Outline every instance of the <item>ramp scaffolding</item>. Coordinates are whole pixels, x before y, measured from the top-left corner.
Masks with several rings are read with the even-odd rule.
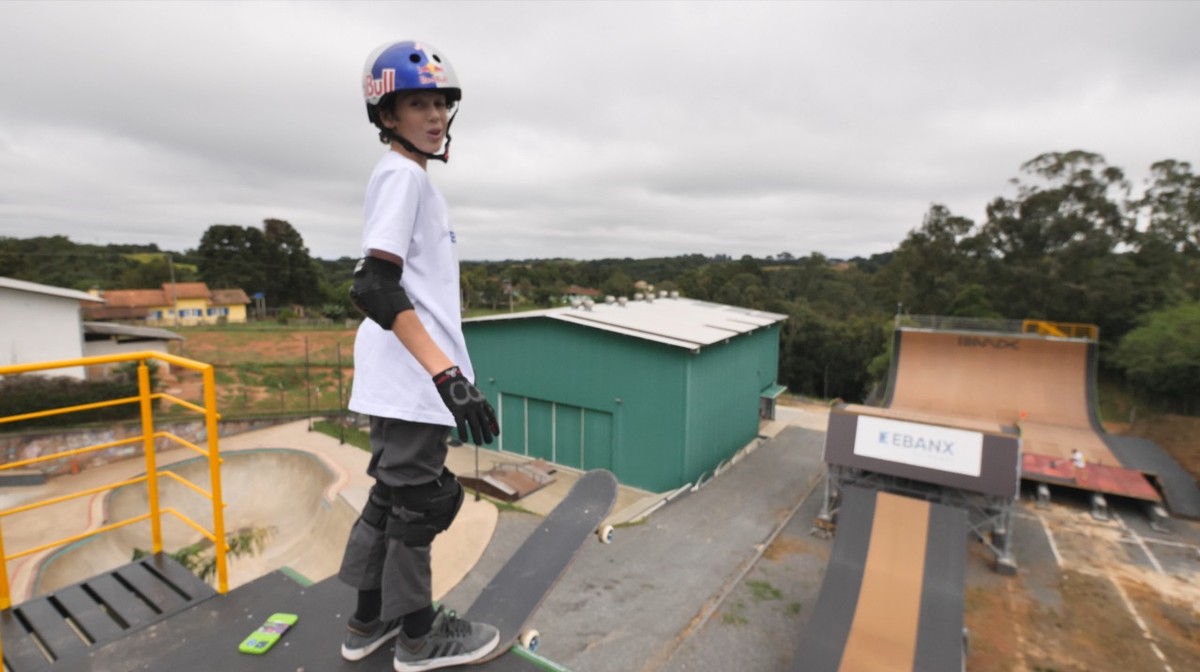
[[[843,491],[850,487],[884,490],[963,509],[967,514],[965,534],[971,533],[994,554],[996,572],[1014,574],[1017,566],[1011,552],[1011,522],[1020,491],[1021,442],[1018,436],[1000,431],[968,430],[948,426],[902,420],[888,415],[886,409],[841,405],[831,410],[824,448],[824,460],[828,466],[823,505],[817,521],[817,530],[832,530],[843,501]]]

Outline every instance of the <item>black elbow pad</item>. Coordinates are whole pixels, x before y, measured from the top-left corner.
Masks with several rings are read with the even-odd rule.
[[[374,257],[365,257],[359,261],[354,272],[350,295],[352,303],[369,318],[385,329],[390,330],[398,314],[406,310],[412,310],[413,306],[400,282],[402,269],[400,265]]]

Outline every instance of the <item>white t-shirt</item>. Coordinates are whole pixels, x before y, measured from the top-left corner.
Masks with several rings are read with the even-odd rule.
[[[475,379],[461,327],[459,268],[453,231],[444,197],[418,164],[394,151],[388,151],[375,167],[366,190],[362,252],[373,249],[389,252],[404,260],[401,282],[420,320],[432,338],[470,381]],[[354,352],[355,370],[349,407],[353,412],[453,427],[454,418],[444,404],[430,376],[392,332],[365,318],[357,333]]]

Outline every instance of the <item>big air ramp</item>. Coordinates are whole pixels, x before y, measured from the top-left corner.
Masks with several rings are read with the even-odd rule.
[[[1177,515],[1200,518],[1200,490],[1193,479],[1155,443],[1108,435],[1102,428],[1096,410],[1096,385],[1097,343],[1093,340],[995,332],[902,328],[895,331],[893,367],[884,404],[890,416],[915,416],[945,424],[980,423],[1005,428],[1019,428],[1023,446],[1022,476],[1029,479],[1155,502],[1163,499],[1144,474],[1154,475],[1163,490],[1168,507]],[[1070,465],[1073,450],[1080,450],[1088,466],[1078,471]]]
[[[878,491],[849,486],[843,488],[835,542],[813,615],[800,640],[791,670],[798,672],[961,672],[964,666],[963,605],[968,519],[966,510]]]

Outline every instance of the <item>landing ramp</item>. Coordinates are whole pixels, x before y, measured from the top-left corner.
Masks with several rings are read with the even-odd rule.
[[[963,601],[968,523],[966,510],[901,496],[850,486],[843,488],[835,544],[813,615],[799,642],[791,669],[795,672],[960,672],[963,668]]]

